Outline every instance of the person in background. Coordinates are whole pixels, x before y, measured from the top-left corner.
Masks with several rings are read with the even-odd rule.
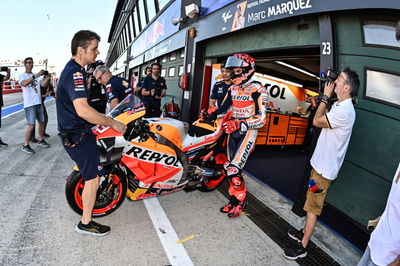
[[[316,111],[313,121],[314,126],[322,129],[317,141],[316,147],[310,161],[312,168],[309,181],[310,189],[307,193],[307,198],[303,209],[307,212],[306,222],[303,230],[290,230],[288,233],[289,237],[297,241],[295,246],[285,249],[284,255],[287,259],[294,260],[307,256],[307,247],[316,224],[317,218],[322,212],[324,201],[332,181],[336,179],[343,162],[347,150],[356,116],[352,100],[357,94],[359,83],[359,79],[357,74],[349,68],[345,68],[334,82],[330,82],[325,84],[324,94]],[[327,105],[334,92],[337,94],[338,101],[334,102],[330,111],[328,111]],[[315,186],[315,182],[318,189],[312,190]]]
[[[145,75],[141,77],[139,81],[134,89],[134,94],[140,98],[142,98],[142,93],[141,95],[143,81],[146,76],[151,76],[151,67],[146,67],[145,70]]]
[[[113,76],[110,71],[108,67],[104,65],[100,65],[94,70],[93,75],[98,83],[106,87],[106,94],[107,100],[110,104],[110,111],[112,111],[118,104],[120,102],[124,99],[130,94],[132,93],[132,89],[129,82],[125,79],[120,77]]]
[[[51,82],[51,75],[49,74],[44,77],[47,81],[47,86],[43,87],[42,85],[41,88],[41,100],[43,108],[45,121],[44,122],[43,136],[46,138],[49,138],[50,136],[50,135],[46,133],[46,130],[48,122],[48,116],[47,109],[45,105],[45,101],[46,97],[50,96],[54,96],[54,88]]]
[[[43,107],[41,99],[41,90],[40,86],[46,87],[49,81],[50,77],[39,79],[40,77],[45,75],[44,69],[36,74],[32,72],[33,65],[33,61],[32,57],[29,57],[24,60],[25,72],[19,76],[19,82],[23,90],[24,106],[27,121],[27,125],[25,131],[24,140],[24,144],[21,150],[27,153],[34,153],[34,150],[30,147],[29,142],[30,139],[35,126],[35,121],[38,120],[39,124],[38,130],[39,140],[37,144],[41,146],[47,148],[51,146],[45,141],[43,137],[45,120]]]
[[[10,69],[2,66],[1,71],[6,72],[6,74],[5,76],[0,73],[0,129],[1,127],[1,117],[2,115],[1,110],[4,105],[3,98],[3,82],[8,80],[10,77]],[[7,147],[8,145],[7,143],[3,142],[1,138],[0,139],[0,147]]]
[[[224,62],[221,66],[220,70],[221,70],[222,81],[220,81],[214,84],[211,94],[209,104],[209,108],[219,107],[221,106],[224,99],[229,88],[233,83],[231,79],[231,70],[224,68],[225,63]]]
[[[96,79],[93,75],[93,73],[96,67],[104,64],[101,60],[97,60],[96,62],[87,66],[88,81],[88,85],[90,90],[89,101],[89,105],[95,109],[97,112],[105,114],[106,112],[107,102],[106,91],[102,85],[98,83]]]
[[[109,233],[111,227],[97,223],[92,220],[92,214],[100,181],[100,170],[99,152],[96,142],[96,138],[91,129],[93,124],[108,126],[121,133],[125,132],[126,126],[118,121],[108,117],[98,112],[88,104],[89,89],[87,85],[87,79],[84,67],[95,62],[96,58],[99,53],[98,44],[101,37],[94,32],[86,30],[81,30],[75,34],[71,42],[71,47],[72,59],[67,63],[60,76],[57,86],[56,97],[56,101],[58,128],[63,146],[70,157],[77,165],[85,181],[82,193],[82,207],[83,211],[81,219],[75,229],[76,233],[98,236],[103,236]]]
[[[165,79],[160,76],[161,65],[157,63],[153,63],[151,66],[151,75],[144,78],[142,85],[142,100],[146,107],[146,117],[160,117],[161,113],[160,106],[161,108],[161,98],[165,97],[167,88]]]

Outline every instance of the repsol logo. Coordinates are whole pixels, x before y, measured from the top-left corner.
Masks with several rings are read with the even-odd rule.
[[[244,166],[244,164],[245,164],[250,153],[253,145],[253,142],[251,141],[249,141],[246,146],[245,148],[245,152],[244,152],[239,164],[238,165],[241,170]]]
[[[277,98],[279,97],[281,99],[286,99],[285,94],[285,87],[280,88],[279,86],[266,83],[265,85],[264,85],[267,91],[269,90],[269,95],[273,98]]]
[[[250,96],[242,95],[232,95],[232,99],[234,100],[245,101],[250,101]]]
[[[150,150],[149,150],[134,146],[127,153],[127,155],[131,155],[131,154],[138,159],[147,161],[154,162],[166,165],[172,165],[170,166],[181,167],[178,163],[178,158],[175,156],[167,154],[163,154]]]

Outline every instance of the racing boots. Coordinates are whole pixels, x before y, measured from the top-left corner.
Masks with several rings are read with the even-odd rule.
[[[221,208],[220,211],[224,213],[228,213],[228,217],[230,218],[234,218],[241,214],[243,210],[247,205],[247,198],[246,198],[241,201],[237,200],[235,197],[231,196],[229,203]]]

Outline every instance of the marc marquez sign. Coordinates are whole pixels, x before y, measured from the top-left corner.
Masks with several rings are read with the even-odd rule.
[[[342,10],[367,9],[374,9],[384,7],[388,9],[400,9],[399,0],[382,0],[378,1],[366,0],[355,0],[351,1],[345,0],[328,1],[316,0],[248,0],[246,1],[236,1],[207,16],[204,20],[200,21],[196,27],[198,34],[196,38],[199,41],[226,33],[231,32],[259,24],[285,18],[308,14],[328,12]]]

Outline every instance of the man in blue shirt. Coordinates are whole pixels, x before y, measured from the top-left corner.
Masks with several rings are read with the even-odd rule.
[[[98,49],[98,45],[100,38],[97,34],[91,31],[79,31],[74,36],[71,42],[72,59],[67,64],[61,74],[58,84],[56,94],[56,102],[58,123],[58,127],[63,145],[72,160],[76,162],[80,172],[85,180],[85,185],[82,194],[83,213],[81,220],[74,230],[79,233],[100,236],[106,235],[110,231],[110,227],[92,221],[92,212],[96,199],[96,195],[99,184],[99,152],[96,143],[95,135],[91,131],[91,124],[98,124],[111,127],[118,132],[124,133],[126,129],[125,125],[104,115],[99,113],[88,104],[89,89],[87,85],[87,75],[83,67],[94,62],[99,53]]]
[[[116,105],[124,99],[130,94],[132,93],[132,89],[129,83],[126,79],[120,77],[116,77],[112,75],[108,67],[104,65],[96,67],[96,68],[93,74],[95,78],[98,83],[106,87],[106,95],[107,99],[110,104],[110,111],[114,109]]]
[[[136,86],[134,90],[134,94],[140,98],[142,98],[142,94],[141,93],[142,89],[142,85],[145,77],[147,76],[151,76],[152,70],[151,72],[151,67],[146,67],[145,70],[145,75],[141,77]]]
[[[231,70],[224,68],[225,63],[223,64],[222,64],[220,69],[221,71],[221,75],[223,80],[218,82],[214,84],[211,94],[209,103],[209,107],[211,108],[216,107],[220,107],[221,106],[224,99],[229,88],[233,83],[231,79]]]
[[[142,88],[142,93],[143,99],[142,97],[143,102],[146,107],[146,117],[160,117],[161,113],[160,106],[161,108],[161,97],[165,97],[167,88],[165,79],[161,77],[159,73],[160,73],[161,65],[157,63],[154,63],[151,65],[152,71],[151,75],[145,77],[143,81]]]

